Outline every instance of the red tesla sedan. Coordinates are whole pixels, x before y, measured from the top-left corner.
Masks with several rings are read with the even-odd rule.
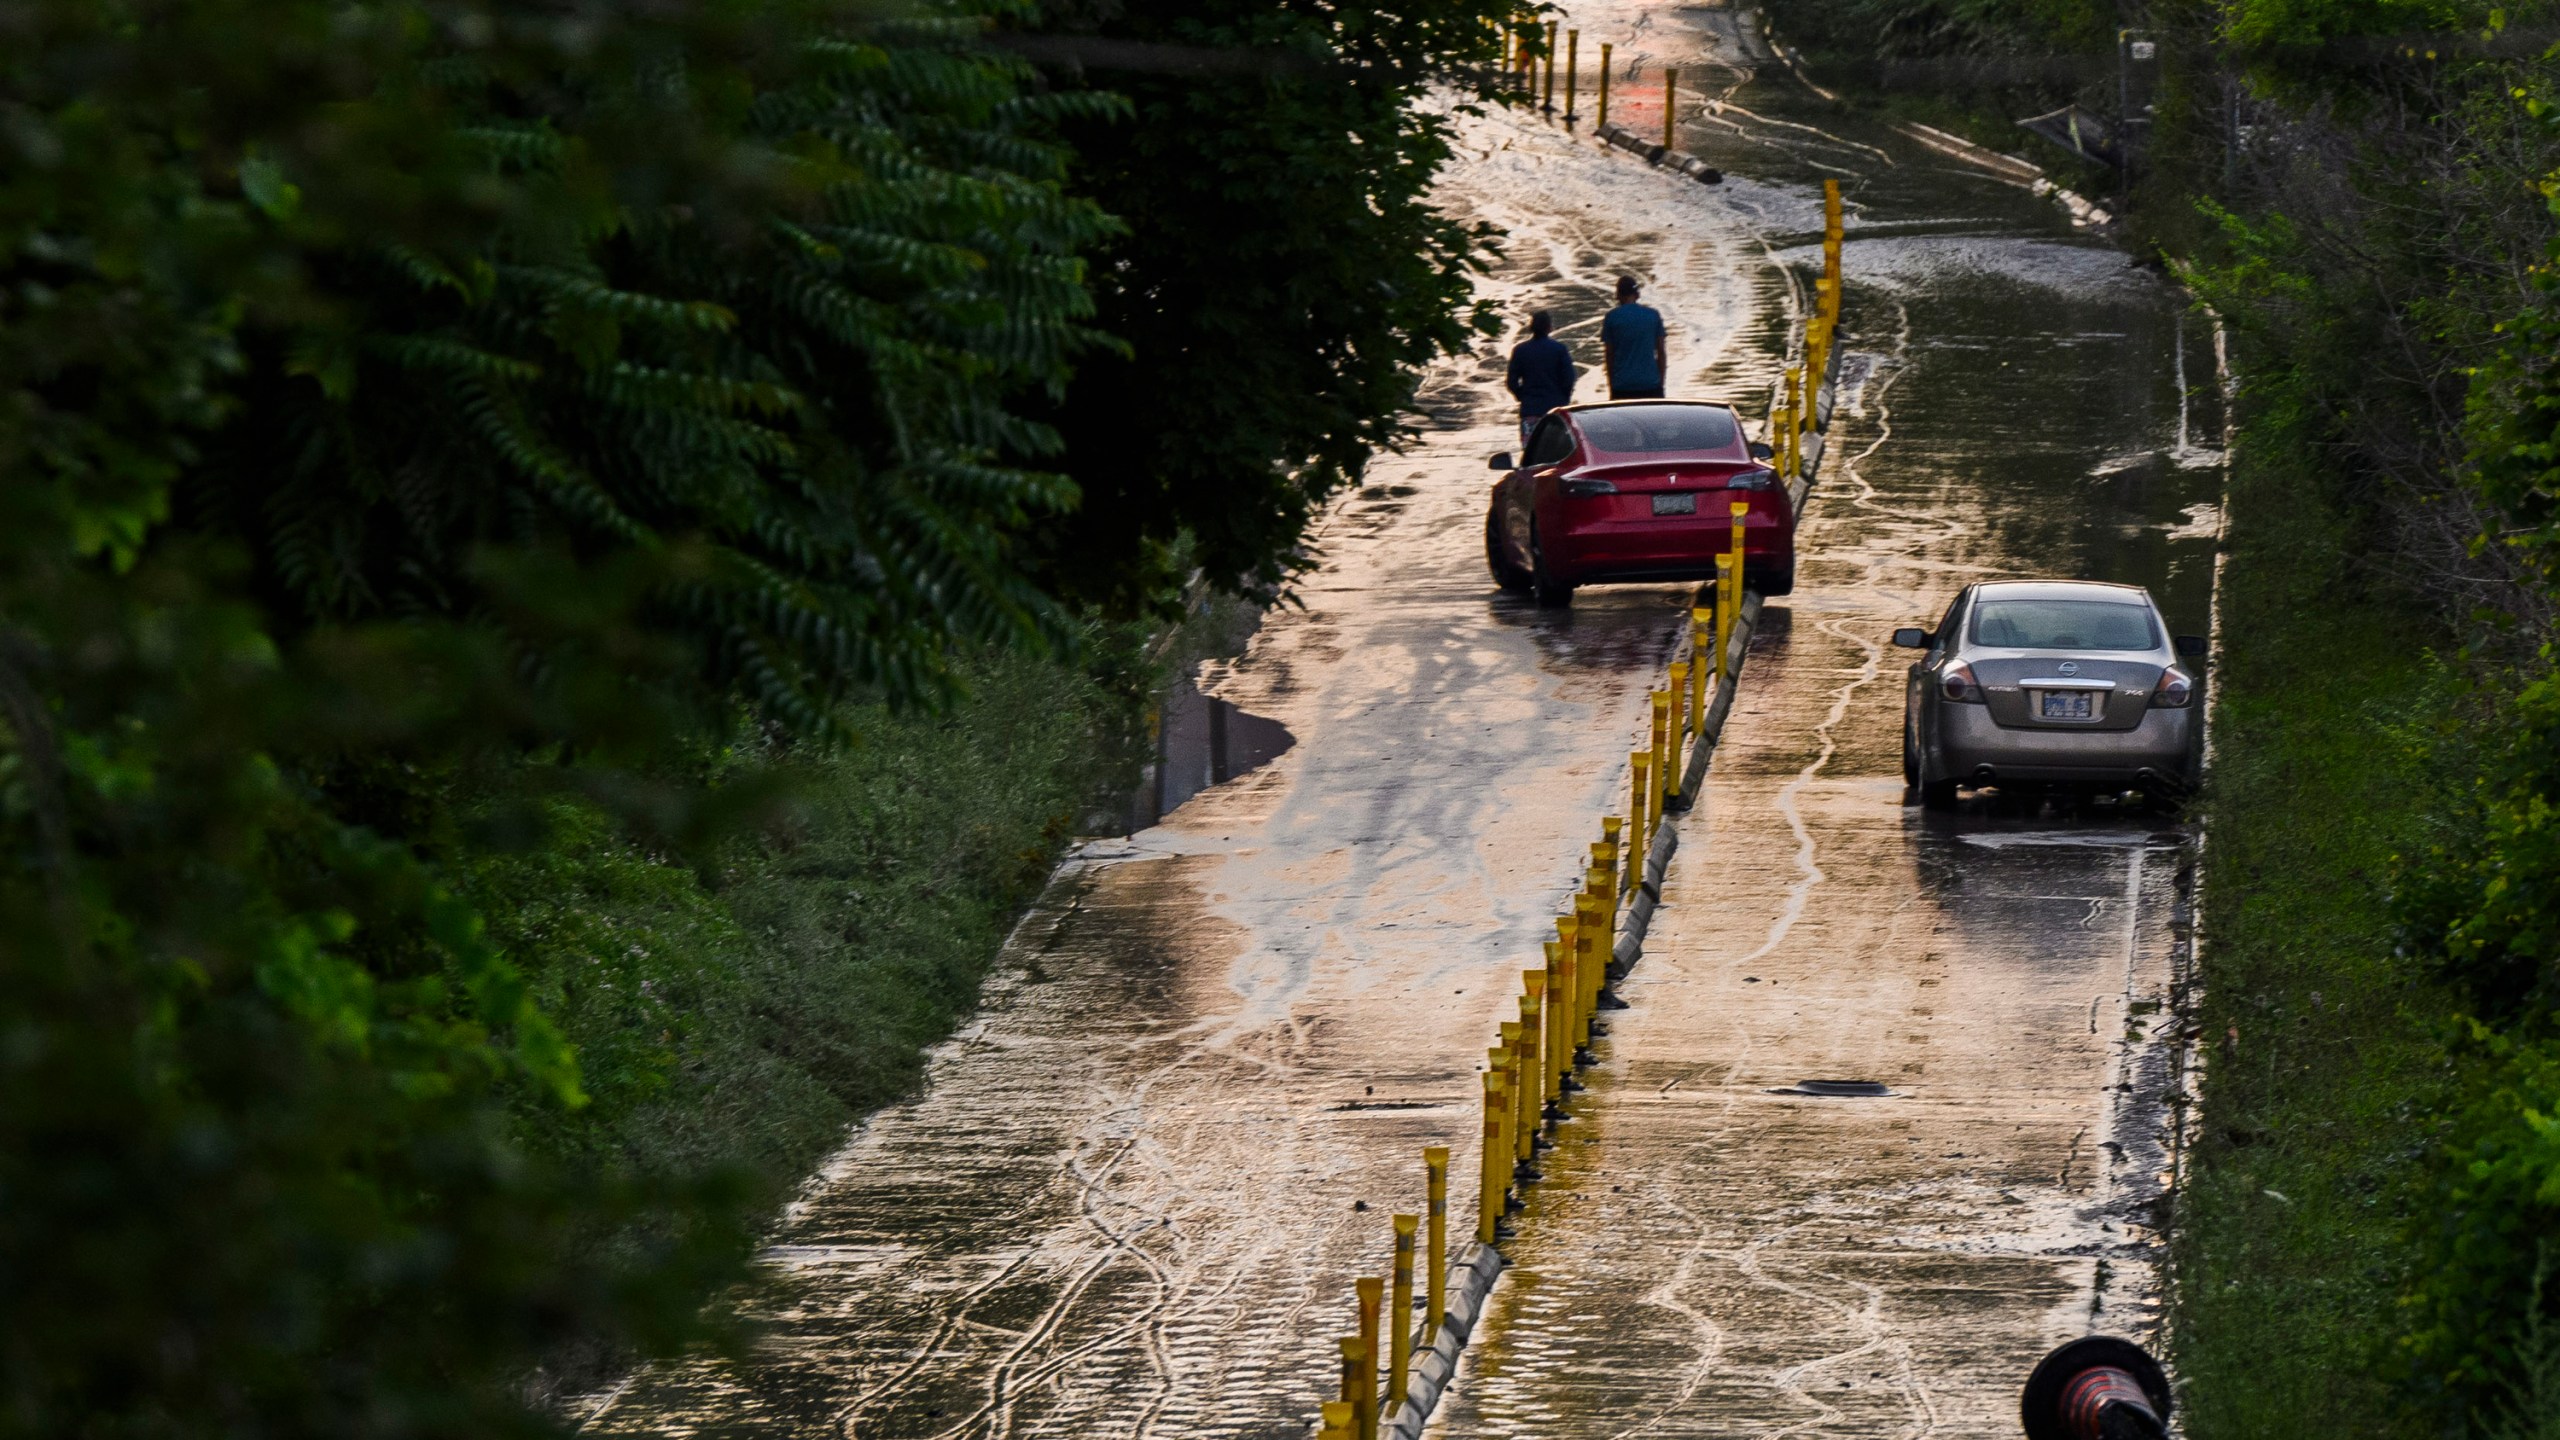
[[[1787,595],[1793,586],[1795,519],[1786,487],[1765,463],[1767,447],[1747,442],[1732,407],[1702,402],[1643,400],[1580,405],[1552,412],[1535,429],[1516,469],[1508,452],[1492,457],[1492,468],[1509,472],[1494,485],[1486,527],[1487,560],[1495,581],[1506,590],[1532,592],[1540,605],[1568,605],[1573,589],[1584,584],[1712,579],[1717,555],[1730,549],[1731,501],[1745,501],[1745,585],[1767,596]]]

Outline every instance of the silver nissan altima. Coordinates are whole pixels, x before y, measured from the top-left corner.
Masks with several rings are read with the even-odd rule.
[[[2057,783],[2108,790],[2138,789],[2162,799],[2191,789],[2199,776],[2202,718],[2199,677],[2180,661],[2204,654],[2202,637],[2169,635],[2152,597],[2140,587],[2091,582],[2007,581],[1970,585],[1955,598],[1935,632],[1911,627],[1894,631],[1894,644],[1927,652],[1909,668],[1903,753],[1905,779],[1930,809],[1951,807],[1959,787]]]

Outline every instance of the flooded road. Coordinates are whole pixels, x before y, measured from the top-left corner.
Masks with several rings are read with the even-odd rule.
[[[2096,804],[2053,809],[1970,797],[1955,815],[1925,814],[1903,796],[1899,748],[1907,654],[1887,646],[1894,626],[1933,626],[1958,587],[1978,579],[2055,575],[2147,584],[2179,630],[2206,630],[2219,485],[2210,347],[2167,288],[2063,224],[2049,204],[1878,129],[1845,128],[1780,70],[1683,136],[1712,165],[1808,186],[1835,175],[1847,193],[1847,364],[1829,459],[1807,511],[1800,587],[1765,613],[1702,808],[1687,821],[1644,958],[1619,991],[1628,1000],[1508,1254],[1514,1261],[1430,1433],[1445,1436],[2015,1436],[2018,1384],[2043,1350],[2090,1331],[2145,1336],[2153,1322],[2156,1202],[2167,1174],[2175,1019],[2165,1008],[2185,971],[2187,838],[2171,821]],[[1691,67],[1741,48],[1719,15],[1685,11],[1695,50],[1657,23],[1652,48]],[[1866,1099],[1795,1092],[1816,1080],[1878,1081],[1890,1094]]]
[[[1884,134],[1832,137],[1787,76],[1734,73],[1685,139],[1732,178],[1704,188],[1524,117],[1468,119],[1446,200],[1513,234],[1486,290],[1514,316],[1545,305],[1589,368],[1610,281],[1631,270],[1669,321],[1673,392],[1731,398],[1758,414],[1811,267],[1824,175],[1850,189],[1846,384],[1836,440],[1808,513],[1798,591],[1766,611],[1703,815],[1690,817],[1654,934],[1476,1342],[1435,1427],[1443,1435],[2007,1433],[1992,1403],[2050,1338],[2136,1324],[2149,1287],[2138,1233],[2157,1119],[2138,1100],[2158,1047],[2125,1039],[2171,967],[2180,840],[2112,814],[1922,816],[1899,795],[1897,624],[1928,623],[1967,578],[2048,571],[2152,583],[2178,627],[2200,629],[2216,477],[2179,450],[2177,300],[2031,197]],[[627,1436],[1305,1436],[1336,1381],[1332,1339],[1350,1329],[1352,1278],[1385,1270],[1389,1212],[1421,1208],[1421,1146],[1451,1144],[1471,1176],[1482,1054],[1622,787],[1629,739],[1685,616],[1681,587],[1587,589],[1562,613],[1495,593],[1482,568],[1485,456],[1517,444],[1492,349],[1429,377],[1426,435],[1327,517],[1299,608],[1274,611],[1243,656],[1200,677],[1234,753],[1168,789],[1163,823],[1079,850],[1014,935],[977,1019],[933,1058],[925,1090],[856,1134],[776,1228],[751,1357],[653,1368],[596,1404],[588,1431]],[[1576,14],[1588,54],[1615,29],[1620,63],[1749,55],[1737,12],[1628,6]],[[1893,1097],[1825,1100],[1765,1093],[1805,1078],[1878,1078]]]

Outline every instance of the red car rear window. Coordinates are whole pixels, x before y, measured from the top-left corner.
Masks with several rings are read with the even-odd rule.
[[[1648,453],[1728,449],[1736,443],[1739,434],[1732,413],[1718,406],[1660,404],[1614,407],[1576,412],[1575,417],[1590,447],[1614,453]]]

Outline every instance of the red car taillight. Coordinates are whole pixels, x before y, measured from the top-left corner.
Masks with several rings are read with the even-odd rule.
[[[1570,497],[1586,497],[1612,495],[1618,493],[1614,484],[1607,480],[1586,478],[1573,478],[1560,481],[1561,494]]]
[[[1773,470],[1762,468],[1739,473],[1725,482],[1727,488],[1737,490],[1774,490],[1779,488],[1778,474]]]
[[[2174,666],[2165,668],[2149,702],[2153,708],[2185,708],[2191,703],[2194,692],[2194,678]]]
[[[1941,693],[1946,700],[1963,703],[1986,704],[1983,689],[1968,664],[1958,664],[1945,671],[1941,678]]]

